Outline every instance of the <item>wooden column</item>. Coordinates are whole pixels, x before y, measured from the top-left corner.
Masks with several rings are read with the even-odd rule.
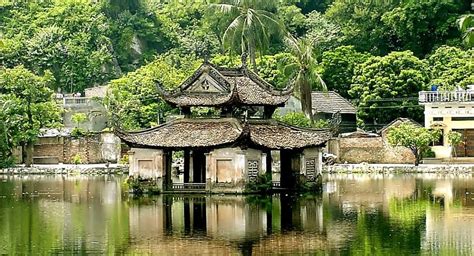
[[[190,151],[189,149],[185,149],[184,152],[184,183],[189,183],[190,181]]]
[[[165,177],[164,178],[165,184],[164,188],[169,191],[170,190],[172,189],[171,169],[172,167],[172,151],[168,151],[170,150],[164,152],[165,163],[164,170]]]

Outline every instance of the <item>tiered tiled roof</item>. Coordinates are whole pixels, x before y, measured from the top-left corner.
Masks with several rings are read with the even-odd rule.
[[[226,68],[218,67],[206,62],[174,92],[166,92],[162,90],[165,100],[173,105],[181,107],[200,106],[248,105],[259,106],[279,106],[285,103],[290,97],[292,90],[277,90],[270,84],[258,77],[253,71],[249,70],[244,66],[237,68]]]
[[[215,147],[233,145],[238,145],[243,142],[260,147],[271,149],[297,149],[316,146],[320,146],[326,143],[330,136],[330,132],[327,130],[305,129],[292,127],[273,120],[253,120],[246,122],[241,122],[237,119],[233,118],[224,118],[220,119],[179,119],[154,128],[138,132],[130,132],[116,131],[116,134],[129,145],[134,147],[157,148],[194,148]]]

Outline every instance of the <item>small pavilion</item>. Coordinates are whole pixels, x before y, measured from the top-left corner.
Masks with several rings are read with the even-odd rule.
[[[277,107],[283,106],[292,93],[291,89],[277,90],[244,65],[236,68],[228,68],[218,67],[206,61],[177,89],[172,92],[161,91],[166,102],[180,109],[184,116],[153,128],[137,132],[128,132],[117,130],[116,134],[129,146],[130,176],[154,180],[162,192],[197,191],[211,193],[243,193],[247,183],[257,181],[259,175],[272,174],[272,151],[280,151],[280,180],[273,182],[274,186],[290,189],[294,188],[298,181],[315,182],[322,169],[322,149],[332,134],[327,130],[305,129],[286,125],[271,118]],[[175,182],[172,176],[173,152],[183,152],[184,170],[182,182]],[[214,108],[218,115],[213,117],[192,117],[193,109],[202,107]]]

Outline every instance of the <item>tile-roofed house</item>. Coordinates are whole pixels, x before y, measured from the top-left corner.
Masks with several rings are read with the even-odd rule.
[[[333,91],[326,92],[312,92],[312,108],[315,113],[327,113],[331,114],[339,111],[342,114],[356,114],[357,110],[349,101],[341,96],[337,93]]]
[[[303,175],[310,184],[315,182],[322,169],[322,149],[332,134],[327,130],[306,129],[290,126],[271,119],[276,108],[283,105],[289,99],[292,89],[278,90],[255,74],[244,65],[237,68],[222,68],[206,62],[176,90],[172,92],[164,91],[158,86],[167,102],[179,108],[184,114],[184,118],[174,120],[156,127],[136,132],[127,132],[116,128],[116,134],[130,146],[130,176],[153,179],[161,190],[167,192],[187,190],[197,190],[210,193],[233,192],[243,192],[246,183],[257,181],[258,176],[272,171],[272,151],[280,151],[281,178],[278,182],[283,188],[294,189],[297,183],[296,178]],[[191,107],[213,107],[220,110],[220,117],[196,118],[191,115]],[[174,177],[171,171],[172,166],[171,162],[176,151],[183,151],[184,169],[182,177]],[[248,110],[256,108],[262,111],[260,116],[248,114]],[[180,180],[179,184],[172,181]]]
[[[326,92],[312,92],[312,102],[313,114],[316,120],[323,119],[327,120],[332,118],[332,115],[338,112],[341,114],[341,118],[340,131],[345,133],[355,131],[357,126],[356,125],[356,115],[357,109],[346,99],[337,93],[333,91]]]

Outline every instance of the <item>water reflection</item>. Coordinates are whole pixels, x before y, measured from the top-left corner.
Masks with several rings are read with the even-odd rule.
[[[0,176],[0,254],[37,254],[64,253],[133,254],[137,253],[165,255],[200,254],[216,255],[283,254],[341,254],[345,255],[426,254],[474,255],[474,178],[470,175],[384,175],[338,174],[325,177],[325,192],[319,196],[287,195],[283,194],[270,197],[217,195],[211,196],[186,195],[180,196],[162,196],[134,199],[122,194],[121,184],[124,178],[117,176]]]

